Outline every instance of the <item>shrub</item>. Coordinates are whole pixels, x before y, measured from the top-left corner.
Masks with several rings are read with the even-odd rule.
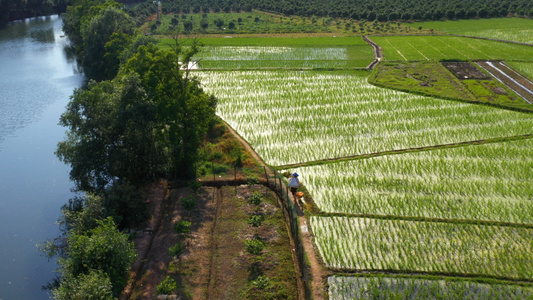
[[[263,214],[255,214],[257,215],[253,215],[248,219],[248,223],[254,227],[257,227],[261,226],[261,225],[264,220],[265,219]]]
[[[252,281],[252,284],[257,288],[261,290],[268,289],[266,288],[270,287],[270,281],[269,277],[263,275],[259,275],[256,280]]]
[[[175,224],[175,229],[176,233],[180,234],[183,233],[189,233],[191,228],[192,224],[190,221],[182,220]]]
[[[182,253],[183,255],[184,250],[184,246],[183,246],[182,242],[178,241],[175,245],[169,248],[169,254],[173,257],[179,257]]]
[[[262,194],[260,192],[256,191],[248,198],[248,202],[251,204],[258,205],[262,202]]]
[[[251,254],[257,255],[261,254],[261,252],[264,248],[265,245],[264,244],[261,240],[255,238],[253,239],[247,240],[245,241],[246,247],[246,251]]]
[[[258,184],[260,182],[258,177],[254,175],[253,175],[249,177],[247,177],[247,184],[251,186],[251,185]]]
[[[188,185],[192,189],[193,189],[196,193],[201,186],[202,188],[202,183],[197,181],[190,181]]]
[[[180,202],[183,207],[187,210],[191,210],[195,208],[197,204],[197,202],[194,196],[190,195],[192,196],[189,196],[181,198]]]
[[[177,284],[174,279],[173,279],[169,276],[167,276],[161,283],[156,286],[156,293],[159,295],[168,295],[173,293],[173,291],[177,289]]]

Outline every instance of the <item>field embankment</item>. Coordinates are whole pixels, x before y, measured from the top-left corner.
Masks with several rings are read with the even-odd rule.
[[[533,82],[512,69],[504,63],[500,61],[478,61],[477,64],[490,73],[493,77],[497,79],[515,92],[519,95],[526,101],[530,104],[533,104]]]

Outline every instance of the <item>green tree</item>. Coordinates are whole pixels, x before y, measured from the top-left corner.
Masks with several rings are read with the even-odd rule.
[[[93,229],[98,226],[98,221],[104,219],[104,206],[102,197],[91,194],[87,194],[82,197],[77,197],[70,199],[66,204],[61,207],[61,215],[58,221],[62,232],[67,235],[69,232],[82,233]]]
[[[98,225],[98,221],[104,219],[105,215],[102,198],[93,194],[86,194],[86,196],[69,199],[67,203],[61,207],[61,214],[58,220],[60,227],[61,235],[52,240],[48,240],[43,243],[38,245],[39,250],[47,257],[50,259],[57,256],[62,257],[68,253],[68,236],[72,234],[82,234],[97,227]]]
[[[208,20],[206,18],[202,18],[200,21],[200,26],[204,31],[208,28],[209,24]]]
[[[147,219],[148,215],[144,194],[137,188],[133,186],[125,184],[120,184],[116,183],[107,189],[106,192],[103,203],[105,215],[113,217],[119,229],[131,228],[136,225],[141,223]]]
[[[214,23],[217,28],[219,29],[223,28],[221,27],[224,26],[224,21],[220,18],[218,18],[214,20]]]
[[[95,276],[93,271],[98,270],[107,275],[111,283],[113,296],[117,297],[125,286],[128,280],[130,267],[136,256],[133,244],[128,241],[127,236],[118,231],[118,230],[110,217],[102,221],[99,221],[99,226],[84,233],[77,233],[71,234],[68,238],[68,255],[58,260],[62,277],[66,279],[66,284],[77,278],[87,280],[79,276],[84,275]],[[87,286],[93,286],[88,283]],[[101,277],[98,281],[102,281]]]
[[[53,297],[58,300],[83,300],[87,299],[102,300],[108,300],[117,299],[113,297],[112,288],[112,284],[108,275],[101,271],[95,270],[90,270],[88,274],[82,274],[77,277],[70,276],[62,280],[59,287],[53,291]]]
[[[111,42],[113,46],[121,45],[123,50],[125,49],[124,45],[124,41],[130,39],[124,35],[130,36],[134,34],[135,27],[133,19],[123,11],[113,7],[107,7],[88,22],[84,23],[82,27],[81,34],[83,42],[82,63],[85,73],[90,79],[100,80],[111,79],[115,76],[118,69],[118,61],[110,59],[106,61],[104,58],[106,54],[106,44],[112,40],[113,34],[119,33],[118,37],[115,35],[116,40],[120,37],[121,42]],[[121,49],[113,49],[113,53],[111,54],[111,58],[118,57]],[[109,65],[110,61],[114,64]],[[109,44],[108,48],[112,48]]]
[[[126,64],[124,71],[139,74],[142,85],[146,90],[149,100],[157,106],[157,140],[166,147],[169,159],[169,175],[182,178],[190,178],[195,176],[194,165],[198,158],[198,149],[201,141],[215,118],[216,99],[204,93],[198,80],[190,74],[188,70],[183,70],[181,66],[187,66],[192,57],[198,50],[197,45],[193,44],[188,51],[183,52],[178,44],[170,50],[159,50],[155,45],[141,46],[136,54]]]
[[[119,30],[118,32],[114,32],[111,36],[109,41],[104,45],[105,52],[104,57],[104,62],[106,66],[105,71],[104,78],[111,78],[115,77],[118,72],[119,67],[121,62],[121,58],[124,51],[128,48],[132,41],[132,35],[126,34]]]
[[[188,33],[188,32],[192,31],[193,27],[193,22],[188,20],[183,23],[184,29],[184,31]]]
[[[101,11],[106,8],[111,7],[119,7],[118,3],[114,1],[107,2],[103,0],[79,0],[76,5],[68,6],[65,14],[63,14],[63,30],[69,37],[69,38],[73,43],[77,53],[81,54],[83,52],[83,48],[82,27]]]
[[[156,108],[153,102],[148,101],[147,94],[142,86],[138,74],[127,74],[112,81],[89,82],[87,89],[76,89],[66,110],[62,115],[59,123],[69,128],[66,140],[59,143],[56,154],[60,159],[71,166],[70,176],[80,190],[95,192],[103,192],[106,186],[113,182],[128,183],[139,186],[147,179],[154,178],[159,175],[166,160],[162,155],[163,151],[157,141],[154,132],[156,125]]]

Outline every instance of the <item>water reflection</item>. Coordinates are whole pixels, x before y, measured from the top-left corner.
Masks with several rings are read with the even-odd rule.
[[[61,19],[57,16],[51,16],[28,19],[9,24],[0,31],[0,152],[2,148],[2,143],[7,136],[14,134],[16,130],[23,128],[41,115],[44,108],[51,103],[55,101],[57,96],[53,91],[62,86],[71,86],[72,80],[79,81],[79,70],[75,61],[75,57],[66,38],[61,38]]]
[[[58,126],[59,116],[65,109],[74,88],[81,86],[85,80],[77,70],[75,58],[64,50],[68,45],[67,39],[61,37],[61,18],[56,16],[29,19],[9,24],[0,29],[0,241],[0,293],[0,300],[21,299],[48,299],[47,295],[41,290],[41,286],[47,284],[54,276],[55,264],[49,262],[37,252],[36,244],[59,235],[56,223],[61,205],[74,195],[69,191],[72,186],[68,177],[69,168],[59,161],[54,154],[57,143],[64,138],[65,128]]]

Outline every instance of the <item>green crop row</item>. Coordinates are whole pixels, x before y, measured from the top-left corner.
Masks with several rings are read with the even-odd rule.
[[[304,71],[243,71],[225,72],[220,71],[198,73],[207,92],[212,93],[219,98],[217,113],[245,138],[269,165],[280,165],[392,150],[532,133],[533,115],[483,106],[419,96],[373,86],[366,82],[367,72],[343,71],[332,72]]]
[[[323,69],[327,70],[340,69],[361,69],[370,63],[368,60],[343,60],[345,61],[337,60],[335,61],[327,60],[251,60],[239,61],[241,60],[218,60],[214,61],[202,60],[198,64],[200,69],[213,70],[248,70],[248,71],[264,69]]]
[[[466,38],[451,36],[376,36],[371,39],[382,48],[386,60],[391,61],[441,60],[477,60],[481,59],[494,60],[520,61],[533,62],[533,47],[524,45],[520,45],[487,40]]]
[[[323,217],[311,216],[310,221],[318,250],[327,266],[332,268],[362,270],[394,270],[406,272],[420,272],[436,274],[459,274],[500,278],[533,280],[533,261],[530,256],[533,250],[533,229],[498,226],[431,222],[408,221],[342,217]]]
[[[332,276],[328,278],[329,294],[329,299],[333,300],[342,299],[410,299],[414,300],[441,299],[469,299],[473,300],[496,299],[533,299],[533,287],[508,284],[487,284],[464,280],[435,279],[395,277],[377,276],[355,276],[351,277],[343,276]]]
[[[417,22],[406,24],[407,25],[416,28],[420,27],[427,28],[431,28],[437,31],[446,33],[497,39],[533,44],[533,20],[520,18],[493,18],[489,19],[477,19],[450,21]]]
[[[206,47],[213,46],[255,47],[326,47],[349,46],[368,46],[367,42],[360,37],[355,37],[231,37],[221,38],[203,37],[199,39],[185,38],[179,40],[180,44],[187,45],[196,40]],[[158,40],[161,47],[167,47],[175,44],[175,40],[170,38],[163,38]]]
[[[305,38],[202,38],[195,41],[202,45],[199,53],[193,57],[193,60],[200,60],[199,66],[203,69],[250,69],[273,68],[316,68],[325,69],[366,68],[374,59],[373,49],[359,37],[345,37],[333,38],[329,37],[315,38]],[[175,45],[176,41],[172,39],[159,39],[159,46],[163,48]],[[178,41],[183,47],[188,48],[194,39],[185,38]]]
[[[249,69],[272,68],[365,68],[373,59],[373,54],[372,50],[369,46],[315,47],[275,47],[251,46],[247,47],[239,46],[210,46],[202,49],[203,50],[192,58],[199,61],[200,68],[205,69]]]
[[[533,139],[528,139],[446,149],[407,153],[300,168],[301,179],[321,210],[327,212],[366,215],[401,216],[446,219],[462,219],[533,224],[533,203],[531,198],[533,187],[530,182],[533,177]]]
[[[513,62],[508,62],[506,63],[519,72],[530,80],[533,80],[533,63]]]

